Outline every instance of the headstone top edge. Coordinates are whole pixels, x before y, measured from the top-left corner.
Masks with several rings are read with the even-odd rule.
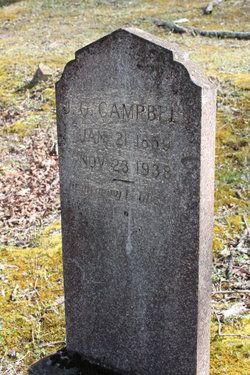
[[[176,43],[170,42],[138,28],[130,27],[126,28],[121,28],[116,31],[123,30],[129,33],[144,39],[148,41],[158,45],[172,52],[174,61],[179,63],[183,65],[187,70],[190,76],[191,81],[198,86],[202,88],[212,89],[216,89],[217,85],[212,81],[208,78],[200,66],[196,63],[189,59],[189,52],[183,49]]]
[[[202,89],[217,90],[217,85],[207,77],[203,71],[198,64],[189,59],[189,55],[188,52],[179,47],[176,43],[169,42],[153,35],[140,29],[132,27],[121,27],[83,47],[75,52],[75,59],[68,62],[65,66],[62,74],[59,80],[55,85],[59,84],[69,66],[74,65],[77,60],[80,59],[82,54],[86,52],[87,48],[94,45],[95,43],[99,43],[103,40],[111,37],[116,34],[121,33],[126,33],[130,34],[166,49],[172,53],[174,61],[182,65],[187,71],[189,73],[190,79],[194,84]]]

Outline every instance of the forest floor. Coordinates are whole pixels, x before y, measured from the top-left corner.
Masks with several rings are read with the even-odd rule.
[[[201,64],[206,72],[218,85],[217,120],[215,216],[213,256],[213,316],[211,328],[211,374],[242,375],[250,373],[249,354],[250,350],[249,247],[247,168],[248,135],[250,74],[249,69],[250,42],[233,39],[221,39],[171,33],[155,25],[153,20],[158,19],[175,21],[182,20],[182,25],[214,30],[247,31],[247,16],[250,10],[248,1],[227,0],[220,3],[210,15],[204,15],[202,10],[209,1],[133,0],[93,0],[79,1],[46,0],[8,1],[0,0],[0,138],[0,188],[0,226],[1,236],[0,259],[0,375],[25,374],[31,363],[63,346],[65,341],[61,252],[60,211],[58,179],[58,165],[56,147],[55,105],[54,84],[59,78],[66,62],[73,59],[76,50],[121,26],[131,26],[138,27],[170,41],[176,42],[184,49],[189,51],[192,59]],[[52,76],[45,82],[40,82],[33,87],[29,84],[40,62],[52,69]]]

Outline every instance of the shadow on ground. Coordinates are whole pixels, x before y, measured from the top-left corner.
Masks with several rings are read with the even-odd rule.
[[[0,7],[6,6],[10,5],[14,3],[20,2],[22,0],[0,0]]]

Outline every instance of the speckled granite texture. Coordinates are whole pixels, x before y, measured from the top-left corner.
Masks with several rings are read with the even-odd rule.
[[[215,88],[194,63],[177,47],[136,29],[120,29],[78,51],[75,60],[68,63],[57,86],[57,114],[60,168],[67,341],[67,349],[78,352],[104,366],[126,373],[132,372],[139,375],[209,375],[210,283],[213,212],[214,145],[215,133]]]

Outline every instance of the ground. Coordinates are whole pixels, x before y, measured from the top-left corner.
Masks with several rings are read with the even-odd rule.
[[[73,59],[76,50],[120,26],[135,26],[178,44],[190,52],[191,58],[202,65],[207,74],[218,83],[216,165],[215,221],[213,255],[213,317],[211,329],[211,374],[242,375],[250,373],[249,350],[250,320],[246,310],[249,306],[248,284],[249,272],[249,259],[247,251],[248,237],[247,168],[249,101],[250,76],[249,71],[249,41],[213,39],[188,35],[173,34],[154,25],[154,19],[176,20],[187,18],[185,25],[208,29],[247,31],[248,1],[227,0],[222,2],[211,15],[204,16],[202,10],[208,1],[134,0],[98,0],[74,1],[48,0],[6,1],[0,0],[0,47],[1,51],[0,70],[0,134],[2,142],[0,148],[1,201],[0,212],[1,219],[0,280],[0,374],[24,374],[29,364],[63,346],[65,339],[63,303],[60,225],[55,119],[54,83],[59,77],[66,62]],[[53,75],[46,81],[33,86],[29,84],[40,62],[47,65],[53,70]]]

